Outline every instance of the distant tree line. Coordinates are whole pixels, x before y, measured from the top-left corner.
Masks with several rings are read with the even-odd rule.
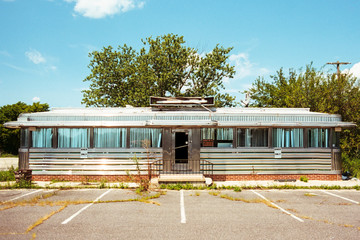
[[[256,107],[278,107],[301,108],[308,108],[312,111],[335,114],[341,114],[343,122],[344,121],[357,123],[357,128],[345,129],[341,135],[341,144],[343,167],[343,171],[349,171],[355,176],[360,177],[360,88],[359,81],[356,77],[349,75],[341,74],[339,78],[338,74],[326,73],[322,70],[318,70],[310,64],[304,68],[297,71],[291,68],[286,74],[282,68],[273,75],[267,81],[262,77],[258,77],[253,83],[251,88],[247,91],[251,94],[252,103],[249,106]]]
[[[38,102],[31,104],[33,105],[28,105],[22,102],[17,102],[19,103],[4,106],[0,107],[0,150],[1,154],[10,154],[17,155],[19,147],[20,141],[20,136],[19,129],[8,129],[3,126],[4,122],[16,121],[18,117],[21,113],[40,112],[49,110],[49,106],[47,103],[41,104]]]

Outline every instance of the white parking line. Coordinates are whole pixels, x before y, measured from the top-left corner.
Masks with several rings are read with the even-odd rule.
[[[43,189],[38,189],[40,190],[33,191],[20,196],[14,198],[6,201],[4,203],[10,202],[26,196],[33,194],[37,192],[43,191],[41,190]]]
[[[303,220],[300,218],[299,218],[287,211],[276,204],[272,202],[259,193],[253,190],[250,190],[254,193],[270,203],[270,204],[274,206],[283,212],[289,215],[295,219],[301,222],[304,222],[304,220]]]
[[[185,207],[184,204],[184,197],[183,190],[180,190],[180,207],[181,219],[181,223],[186,223]]]
[[[357,204],[359,204],[359,202],[354,200],[349,199],[335,194],[333,193],[328,192],[324,190],[320,190],[323,192],[329,195],[330,195],[343,199],[351,202]]]
[[[74,214],[70,217],[61,223],[62,224],[67,224],[69,222],[83,211],[92,205],[96,202],[98,201],[104,196],[109,193],[112,189],[109,189],[109,190],[101,195],[97,198],[91,203],[87,205]]]

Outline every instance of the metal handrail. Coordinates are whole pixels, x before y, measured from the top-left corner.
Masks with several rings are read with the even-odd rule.
[[[204,175],[208,176],[212,176],[213,174],[213,166],[214,164],[207,160],[202,159],[201,161],[200,159],[200,170]]]
[[[210,176],[210,178],[213,174],[213,163],[207,160],[200,159],[200,171],[194,172],[190,169],[188,167],[188,163],[180,164],[176,164],[176,169],[174,163],[170,171],[166,171],[166,174],[199,174],[199,172],[205,175],[206,176]],[[164,173],[164,165],[163,167],[164,162],[162,158],[151,163],[150,164],[150,172],[151,176],[149,177],[158,176],[162,173]]]

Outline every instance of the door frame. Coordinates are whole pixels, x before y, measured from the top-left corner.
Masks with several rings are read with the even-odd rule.
[[[164,173],[172,173],[172,165],[175,164],[175,132],[188,132],[188,169],[193,173],[200,173],[200,148],[201,144],[200,133],[200,128],[180,128],[171,127],[167,128],[163,128],[163,165],[164,163],[163,169]]]

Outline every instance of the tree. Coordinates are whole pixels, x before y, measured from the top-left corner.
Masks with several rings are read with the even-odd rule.
[[[354,175],[360,177],[360,87],[358,79],[350,75],[341,75],[339,79],[338,74],[327,74],[322,71],[318,71],[311,64],[306,66],[305,71],[301,69],[297,72],[296,70],[290,69],[288,75],[285,75],[282,68],[274,75],[269,77],[273,80],[269,82],[259,76],[254,82],[249,90],[252,101],[251,106],[260,107],[292,107],[309,108],[313,111],[337,114],[341,115],[343,121],[354,122],[357,124],[357,128],[351,130],[347,129],[343,131],[341,138],[341,144],[343,164],[343,171],[349,171]]]
[[[126,45],[120,46],[115,51],[112,46],[105,47],[100,51],[95,51],[89,54],[90,60],[89,67],[92,73],[83,80],[90,82],[89,90],[84,90],[82,103],[88,106],[103,106],[118,107],[129,105],[141,107],[149,105],[149,97],[152,96],[203,96],[215,96],[218,106],[234,106],[235,97],[220,92],[224,87],[223,82],[223,78],[232,78],[235,72],[234,67],[227,63],[228,55],[232,48],[224,48],[218,45],[209,53],[202,56],[198,53],[196,49],[185,46],[185,42],[182,36],[171,34],[160,36],[155,38],[149,37],[142,41],[143,47],[138,51]]]
[[[21,113],[40,112],[49,110],[49,105],[45,103],[46,104],[41,104],[38,102],[31,104],[33,105],[28,105],[22,102],[19,102],[15,104],[2,106],[0,109],[0,152],[4,153],[8,153],[12,154],[17,155],[20,142],[19,129],[8,129],[3,126],[4,122],[16,121],[18,117]]]

